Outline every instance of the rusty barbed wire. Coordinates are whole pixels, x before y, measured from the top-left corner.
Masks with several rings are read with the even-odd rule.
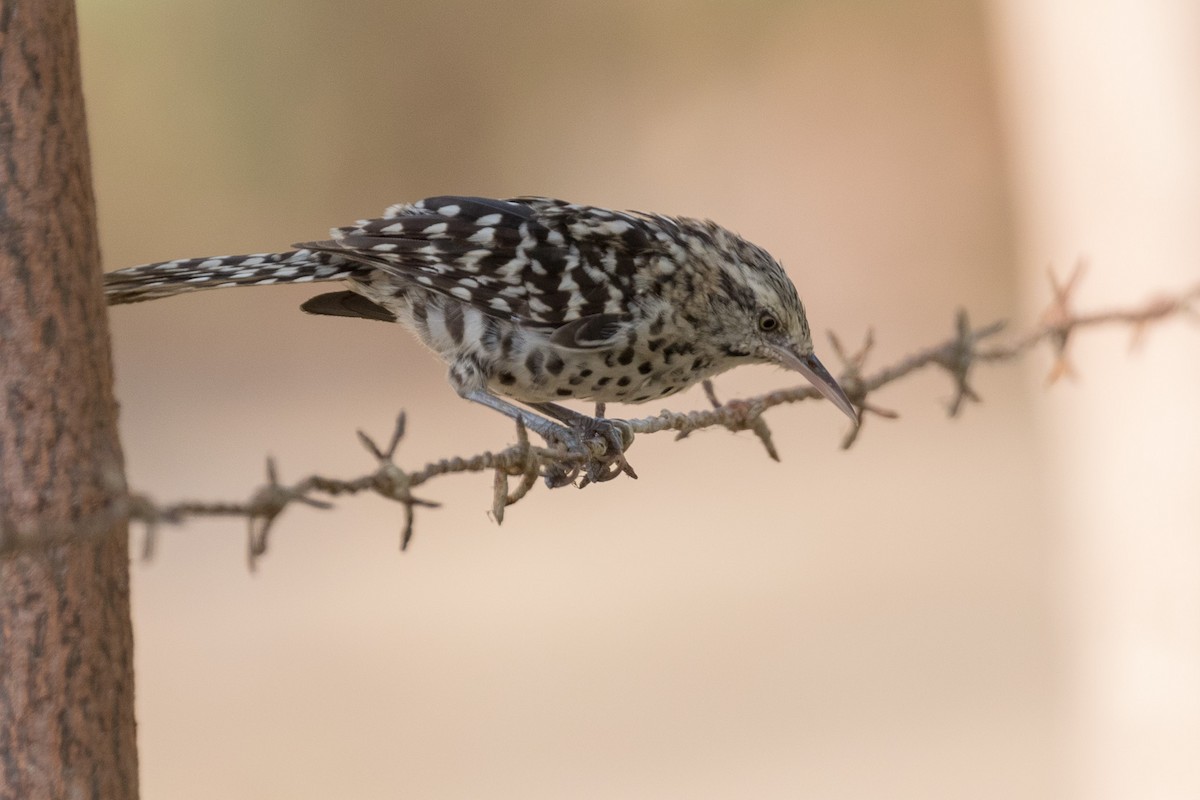
[[[327,510],[333,504],[312,495],[334,497],[370,491],[400,504],[405,509],[399,547],[406,549],[413,535],[415,508],[438,508],[438,503],[415,496],[412,491],[437,477],[457,473],[494,471],[491,514],[497,523],[503,522],[506,509],[528,496],[540,476],[551,488],[571,484],[581,487],[624,475],[638,477],[624,458],[597,460],[595,452],[575,452],[532,444],[522,424],[517,423],[516,443],[500,451],[439,460],[407,472],[394,461],[405,432],[406,416],[402,411],[385,448],[359,430],[360,441],[378,464],[374,471],[352,479],[337,479],[314,474],[288,486],[280,483],[274,460],[267,461],[267,481],[244,502],[210,502],[184,501],[160,506],[144,495],[134,493],[125,505],[130,519],[146,524],[143,557],[152,557],[161,524],[178,524],[197,516],[233,516],[247,520],[247,555],[251,568],[267,550],[269,535],[282,512],[296,503]],[[1003,320],[976,328],[964,309],[957,312],[952,336],[871,373],[865,369],[875,341],[870,329],[858,349],[851,351],[831,332],[831,345],[842,366],[839,382],[860,413],[860,423],[841,443],[847,449],[858,439],[869,416],[895,420],[899,414],[870,401],[876,391],[929,365],[943,369],[954,382],[954,395],[946,408],[951,418],[959,414],[968,402],[982,402],[969,381],[976,365],[1015,360],[1044,342],[1050,344],[1054,355],[1048,384],[1074,374],[1068,354],[1077,331],[1101,325],[1124,324],[1131,328],[1136,343],[1149,325],[1182,315],[1200,320],[1200,284],[1174,295],[1161,295],[1139,305],[1089,313],[1076,313],[1073,300],[1084,270],[1080,263],[1064,283],[1050,272],[1053,300],[1035,327],[1006,343],[990,344],[1006,326]],[[720,402],[710,381],[703,384],[711,408],[688,412],[663,411],[653,416],[626,420],[636,435],[674,431],[678,440],[704,428],[723,427],[733,432],[750,431],[762,442],[770,459],[780,460],[763,414],[776,406],[817,398],[820,393],[808,386],[779,390],[748,398]],[[509,488],[512,478],[518,479],[516,489]]]

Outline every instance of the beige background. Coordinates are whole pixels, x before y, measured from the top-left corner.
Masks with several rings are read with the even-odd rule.
[[[1078,791],[1071,753],[1071,642],[1061,600],[1064,530],[1045,462],[1045,426],[1035,420],[1048,356],[1041,352],[1019,365],[982,369],[975,383],[987,402],[948,422],[949,379],[930,371],[895,385],[876,399],[903,414],[897,423],[872,419],[853,451],[837,449],[846,422],[832,407],[804,404],[770,414],[783,464],[770,462],[752,437],[711,430],[676,444],[666,436],[640,438],[630,455],[642,479],[534,494],[498,527],[489,520],[490,476],[450,476],[422,490],[446,507],[420,513],[411,551],[396,553],[401,511],[375,499],[344,500],[334,512],[289,511],[256,575],[244,569],[242,526],[217,520],[165,532],[156,561],[135,566],[139,735],[146,798],[654,798],[1063,797]],[[188,2],[81,0],[81,32],[102,237],[107,268],[178,257],[280,249],[398,202],[440,193],[547,194],[603,205],[712,217],[772,250],[790,270],[817,328],[856,342],[873,325],[878,366],[947,335],[960,305],[981,322],[1008,316],[1030,325],[1037,302],[1019,303],[1023,279],[1063,255],[1019,246],[994,24],[981,6],[958,0],[839,2]],[[503,447],[514,434],[501,417],[459,401],[444,383],[444,368],[397,328],[301,315],[297,308],[313,288],[208,293],[116,310],[112,313],[123,434],[131,483],[161,499],[245,497],[272,453],[289,479],[317,470],[348,477],[372,466],[353,436],[358,427],[384,437],[401,407],[410,415],[404,465]],[[782,372],[747,369],[717,381],[723,397],[794,383]],[[1061,403],[1084,402],[1087,376],[1055,390]],[[698,391],[673,401],[678,410],[705,404]]]

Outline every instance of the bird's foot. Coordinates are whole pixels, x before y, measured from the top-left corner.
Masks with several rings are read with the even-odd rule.
[[[560,445],[570,453],[582,456],[583,461],[572,466],[563,465],[547,470],[545,476],[547,485],[554,488],[572,483],[583,474],[579,484],[581,489],[590,483],[598,483],[611,480],[622,473],[636,479],[637,475],[623,454],[633,444],[634,434],[631,426],[626,421],[589,417],[580,415],[566,427],[559,428],[560,433],[552,443]]]

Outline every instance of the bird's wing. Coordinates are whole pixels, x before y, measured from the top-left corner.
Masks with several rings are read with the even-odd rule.
[[[599,335],[614,330],[617,319],[625,316],[639,288],[635,279],[639,269],[660,252],[656,225],[645,217],[542,198],[519,198],[508,200],[447,196],[391,207],[384,217],[333,230],[333,240],[297,245],[313,250],[332,252],[395,274],[426,288],[466,302],[492,316],[553,331],[575,322],[561,337],[565,346],[595,347]],[[578,322],[593,317],[604,317],[591,325]]]

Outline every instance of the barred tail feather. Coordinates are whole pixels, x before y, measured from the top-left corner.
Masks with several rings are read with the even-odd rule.
[[[193,291],[234,286],[284,284],[345,279],[370,269],[350,262],[336,254],[302,249],[287,252],[185,259],[149,264],[105,273],[105,295],[109,305],[139,302]]]

